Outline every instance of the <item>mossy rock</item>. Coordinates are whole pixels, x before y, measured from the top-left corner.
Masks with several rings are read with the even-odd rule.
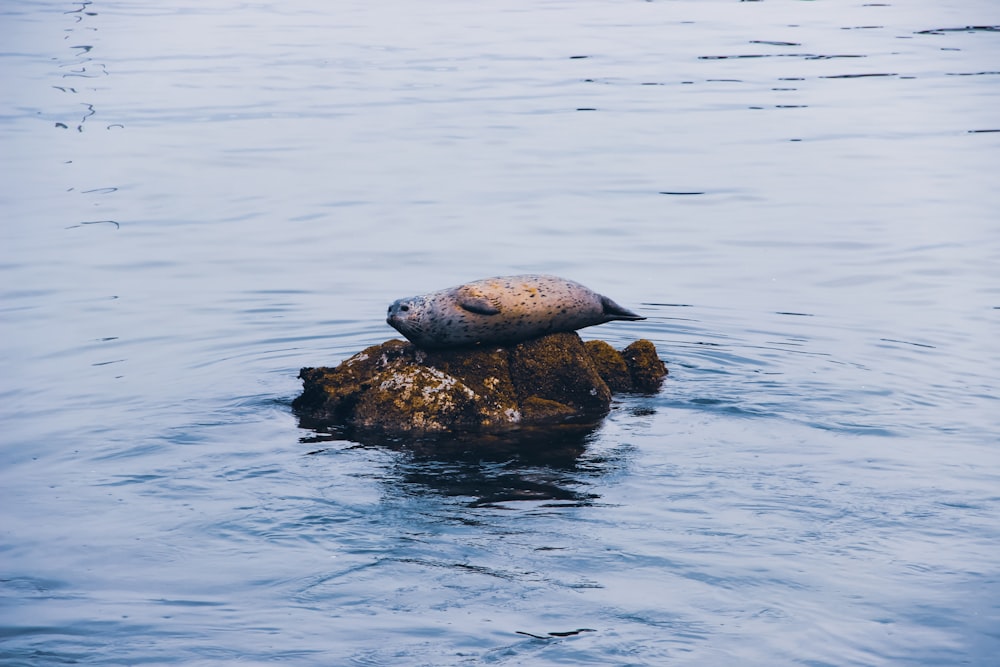
[[[602,340],[591,340],[584,344],[599,374],[612,392],[621,392],[633,390],[630,370],[621,353],[617,351],[609,344]]]
[[[596,423],[610,408],[612,391],[656,392],[667,372],[651,341],[639,340],[620,353],[601,340],[584,344],[575,332],[553,334],[507,347],[493,346],[424,351],[407,342],[393,339],[366,349],[333,368],[303,368],[300,374],[305,390],[292,404],[305,425],[336,425],[391,434],[415,434],[472,431],[486,432],[571,423]]]
[[[611,401],[611,391],[600,375],[596,365],[579,337],[576,333],[557,333],[521,343],[514,347],[510,356],[510,375],[521,402],[533,399],[552,401],[569,407],[573,412],[582,416],[593,415],[603,415],[609,409]]]
[[[666,366],[659,358],[654,345],[650,340],[640,339],[627,346],[621,354],[629,371],[631,379],[631,391],[646,393],[654,393],[658,391],[664,378],[668,373]]]

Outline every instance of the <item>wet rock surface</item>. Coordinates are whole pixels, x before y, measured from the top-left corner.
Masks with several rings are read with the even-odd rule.
[[[518,429],[596,423],[610,409],[612,392],[655,393],[668,371],[649,340],[638,340],[619,353],[604,341],[583,342],[575,332],[552,334],[510,346],[471,347],[424,351],[405,341],[390,340],[359,352],[335,367],[303,368],[299,375],[305,387],[292,405],[305,427],[336,426],[386,434],[429,434],[461,431],[500,432]]]

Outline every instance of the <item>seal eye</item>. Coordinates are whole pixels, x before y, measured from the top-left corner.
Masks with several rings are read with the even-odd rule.
[[[406,312],[409,310],[409,306],[405,305],[401,305],[400,308],[401,311]]]

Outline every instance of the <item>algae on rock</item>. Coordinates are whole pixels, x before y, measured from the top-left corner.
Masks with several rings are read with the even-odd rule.
[[[396,339],[365,349],[334,368],[302,368],[300,375],[305,390],[292,404],[299,416],[311,424],[340,425],[385,433],[444,433],[454,431],[491,431],[577,422],[596,423],[610,408],[612,391],[656,392],[667,372],[651,341],[638,340],[620,353],[603,341],[582,342],[575,332],[553,334],[509,346],[471,347],[426,351]]]

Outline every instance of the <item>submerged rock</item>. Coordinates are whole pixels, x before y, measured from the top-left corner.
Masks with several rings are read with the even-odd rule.
[[[302,368],[300,375],[305,390],[293,403],[293,408],[308,425],[337,425],[392,434],[445,433],[455,431],[500,431],[516,428],[597,422],[610,408],[612,392],[657,392],[667,370],[650,341],[638,340],[619,353],[604,341],[583,342],[575,332],[552,334],[510,346],[470,347],[425,351],[405,341],[391,340],[368,348],[332,368]]]

